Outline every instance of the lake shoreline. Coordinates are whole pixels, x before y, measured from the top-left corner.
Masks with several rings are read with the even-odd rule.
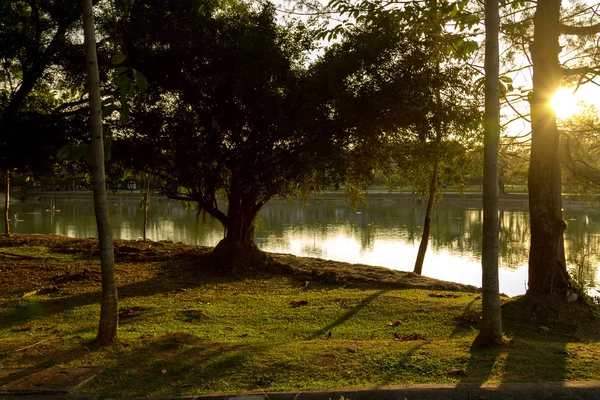
[[[401,204],[426,205],[427,197],[407,192],[392,192],[385,190],[371,190],[365,194],[363,201],[359,205],[379,204],[386,205]],[[17,192],[11,193],[11,203],[40,201],[45,198],[66,199],[79,199],[93,201],[93,193],[89,191],[31,191],[29,192]],[[328,192],[315,193],[305,200],[298,198],[293,199],[277,198],[273,199],[268,203],[299,203],[303,202],[308,205],[325,203],[332,204],[350,204],[343,191],[326,191]],[[482,199],[482,192],[467,192],[463,194],[456,192],[442,193],[437,204],[446,205],[455,205],[481,207]],[[600,200],[597,195],[583,200],[580,196],[563,194],[563,210],[596,210],[600,208]],[[499,208],[504,209],[513,209],[526,210],[528,206],[528,193],[507,193],[499,197]],[[139,201],[141,194],[137,191],[107,192],[107,198],[129,199]],[[161,202],[170,201],[176,201],[155,193],[150,199]],[[0,193],[0,202],[3,206],[5,197],[4,193]]]

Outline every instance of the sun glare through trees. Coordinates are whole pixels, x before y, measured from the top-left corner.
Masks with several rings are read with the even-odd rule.
[[[557,118],[561,119],[565,119],[581,112],[583,108],[583,104],[592,100],[593,99],[585,99],[583,95],[579,92],[573,93],[573,89],[569,88],[561,88],[553,95],[551,102],[551,107],[555,110]]]

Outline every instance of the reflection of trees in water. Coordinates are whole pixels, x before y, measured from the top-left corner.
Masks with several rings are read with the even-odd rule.
[[[529,213],[522,211],[508,211],[500,210],[499,251],[499,262],[502,267],[515,268],[527,262],[529,251]]]
[[[305,254],[324,256],[319,243],[334,235],[342,235],[359,240],[361,252],[373,250],[376,240],[400,240],[414,245],[420,240],[425,210],[425,206],[393,205],[371,205],[356,211],[342,205],[320,204],[307,206],[288,204],[271,204],[264,209],[257,230],[257,238],[275,239],[289,242],[292,237],[305,236],[313,236],[313,243],[304,247]],[[457,255],[468,255],[479,259],[481,252],[482,222],[483,217],[481,209],[439,205],[434,210],[432,221],[431,249],[438,251],[444,250]],[[567,256],[571,264],[579,264],[585,267],[580,274],[586,281],[593,280],[600,262],[600,214],[571,213],[565,214],[569,227],[565,235]],[[529,248],[529,213],[524,210],[505,210],[500,211],[499,249],[500,263],[502,267],[515,268],[527,263]],[[284,248],[287,243],[280,243]]]
[[[594,286],[595,279],[598,271],[598,266],[600,262],[600,225],[598,222],[600,219],[597,214],[578,214],[570,213],[566,215],[567,223],[567,230],[565,234],[565,247],[567,258],[567,262],[571,265],[573,275],[579,284],[585,287]],[[592,222],[596,219],[596,223]]]
[[[306,206],[300,204],[270,203],[260,213],[255,236],[258,244],[279,251],[289,252],[293,241],[301,238],[303,254],[326,258],[322,244],[325,240],[341,235],[358,241],[362,252],[372,251],[377,241],[404,242],[415,246],[415,251],[421,237],[425,205],[388,204],[374,204],[354,210],[342,204],[318,204]],[[94,237],[96,230],[92,201],[57,201],[56,206],[61,209],[60,215],[43,212],[52,205],[48,200],[32,203],[16,203],[13,210],[26,220],[15,227],[15,233],[60,233],[75,237]],[[151,203],[148,236],[153,240],[170,240],[199,245],[215,245],[223,236],[223,226],[211,217],[197,219],[196,209],[185,209],[179,202],[157,201]],[[437,251],[444,250],[456,255],[479,258],[481,250],[481,234],[482,212],[478,209],[440,204],[433,209],[430,248]],[[600,212],[569,212],[564,213],[568,227],[565,233],[565,244],[567,260],[582,281],[589,282],[595,278],[600,262]],[[527,263],[529,247],[529,217],[526,209],[512,210],[500,210],[500,237],[499,250],[501,266],[513,268]],[[114,228],[115,238],[136,239],[142,235],[143,217],[137,198],[117,199],[110,200],[111,224]]]

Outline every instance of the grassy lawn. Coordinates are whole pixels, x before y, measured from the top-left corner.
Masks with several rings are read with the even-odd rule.
[[[119,242],[117,248],[117,275],[121,299],[120,340],[104,349],[93,347],[99,312],[99,265],[91,240],[45,240],[40,236],[35,240],[0,239],[0,368],[102,365],[107,369],[79,390],[104,396],[177,395],[254,390],[265,391],[422,383],[548,381],[596,379],[600,366],[600,324],[578,310],[564,310],[564,320],[523,319],[509,307],[505,314],[506,346],[498,350],[470,351],[470,346],[477,333],[481,301],[478,293],[425,289],[399,289],[390,284],[339,279],[337,283],[323,283],[323,279],[310,280],[306,288],[304,277],[276,274],[257,278],[233,279],[208,272],[204,264],[208,249],[163,243]],[[316,277],[323,261],[295,258]]]

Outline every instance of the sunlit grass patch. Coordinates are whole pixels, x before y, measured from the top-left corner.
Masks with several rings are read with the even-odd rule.
[[[93,346],[98,322],[101,283],[94,279],[56,281],[56,276],[61,276],[82,262],[77,254],[65,253],[52,267],[23,282],[23,291],[10,291],[10,281],[0,281],[0,368],[103,365],[105,371],[80,390],[105,396],[179,395],[250,390],[262,391],[425,383],[465,382],[557,381],[595,378],[594,373],[600,369],[599,329],[587,326],[585,340],[578,339],[578,328],[561,324],[540,327],[533,321],[508,322],[505,327],[508,335],[507,345],[499,349],[471,351],[470,346],[477,333],[482,301],[478,293],[433,291],[428,289],[396,289],[387,284],[326,284],[315,281],[306,286],[304,280],[278,275],[239,279],[215,276],[204,272],[188,258],[177,258],[175,251],[169,259],[136,261],[131,258],[117,265],[117,279],[120,289],[120,338],[114,345],[103,348]],[[15,264],[8,278],[14,279],[47,262],[35,262],[37,255],[48,254],[42,247],[28,254],[35,259]],[[96,259],[90,259],[86,266],[92,277],[99,267]],[[58,289],[49,292],[33,291],[54,286]],[[315,261],[314,269],[323,263]],[[311,259],[302,262],[310,266]]]

